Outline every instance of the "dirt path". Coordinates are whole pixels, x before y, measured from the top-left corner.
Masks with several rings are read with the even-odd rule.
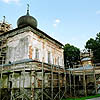
[[[91,99],[85,99],[88,100],[100,100],[100,97],[95,98]]]

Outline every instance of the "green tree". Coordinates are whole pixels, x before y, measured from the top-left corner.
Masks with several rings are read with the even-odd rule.
[[[64,63],[66,68],[73,67],[73,64],[78,64],[80,59],[80,50],[76,47],[72,45],[68,44],[65,44],[64,49]]]
[[[95,39],[91,38],[86,42],[86,44],[85,48],[89,50],[91,49],[93,52],[93,62],[95,63],[99,63],[100,61],[100,32],[98,33],[97,34]]]
[[[95,40],[92,38],[90,38],[86,43],[86,44],[85,48],[88,49],[95,50],[97,48],[97,44],[96,40]]]

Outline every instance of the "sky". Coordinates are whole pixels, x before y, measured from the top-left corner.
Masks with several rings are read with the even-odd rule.
[[[30,15],[36,18],[38,22],[38,28],[46,33],[55,39],[59,41],[64,44],[64,45],[68,43],[77,47],[81,49],[79,50],[83,50],[87,40],[88,40],[91,38],[95,38],[97,33],[100,32],[100,0],[0,0],[0,22],[3,18],[3,16],[6,16],[6,21],[10,24],[12,24],[13,29],[17,27],[17,21],[19,17],[25,15],[26,13],[27,8],[27,4],[31,5],[30,6]]]

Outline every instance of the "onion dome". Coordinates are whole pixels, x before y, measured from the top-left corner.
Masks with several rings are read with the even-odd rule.
[[[17,26],[20,27],[26,26],[29,25],[29,26],[37,28],[37,20],[33,17],[29,15],[29,6],[28,4],[27,10],[27,14],[23,16],[20,17],[17,22]]]

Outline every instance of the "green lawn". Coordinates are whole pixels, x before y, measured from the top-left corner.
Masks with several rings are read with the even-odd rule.
[[[63,100],[84,100],[93,98],[100,97],[100,94],[96,94],[98,95],[84,97],[78,98],[74,98],[62,99]]]

